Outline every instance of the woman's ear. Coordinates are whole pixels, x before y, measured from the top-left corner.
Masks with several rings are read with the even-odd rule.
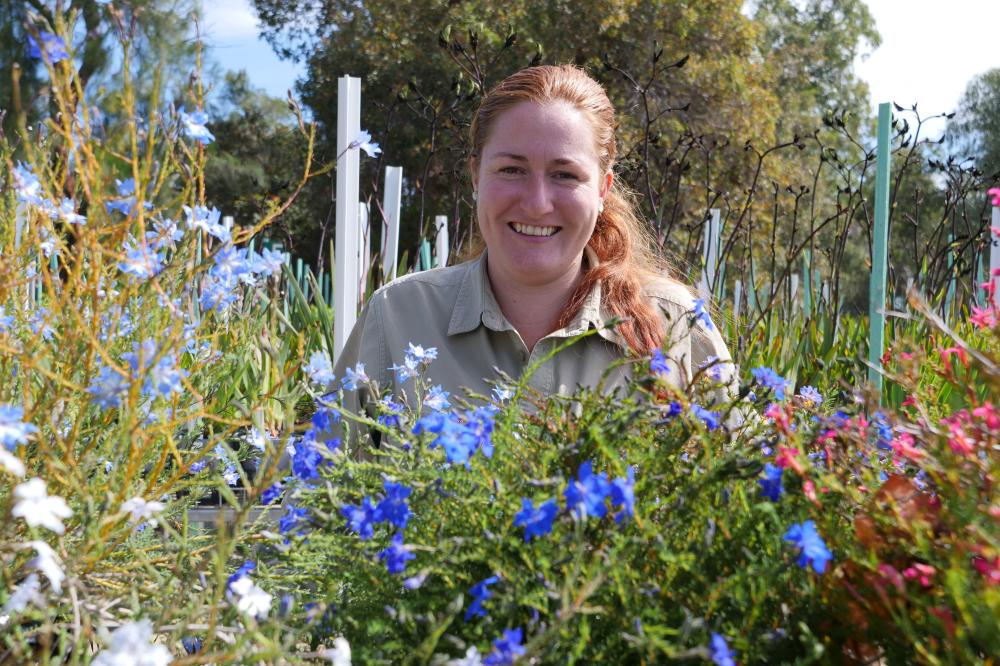
[[[610,168],[603,176],[603,187],[601,188],[600,195],[602,201],[610,192],[613,181],[613,172]]]

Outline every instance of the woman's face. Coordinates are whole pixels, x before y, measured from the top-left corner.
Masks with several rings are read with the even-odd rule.
[[[540,104],[524,101],[502,112],[494,121],[479,159],[474,165],[473,184],[478,194],[478,222],[488,250],[490,278],[514,281],[525,286],[538,286],[575,280],[580,271],[583,251],[594,230],[600,202],[610,187],[611,172],[602,172],[593,130],[586,116],[569,103],[559,102]]]

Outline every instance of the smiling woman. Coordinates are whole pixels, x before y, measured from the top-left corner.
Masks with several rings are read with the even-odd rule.
[[[581,69],[566,65],[527,68],[510,76],[488,93],[475,116],[471,128],[470,170],[482,246],[474,259],[459,265],[405,276],[378,290],[364,310],[337,363],[336,376],[365,371],[380,389],[393,388],[393,395],[411,397],[414,371],[405,352],[410,342],[438,350],[437,360],[426,369],[431,381],[447,393],[467,389],[484,396],[503,373],[516,378],[532,362],[544,360],[528,382],[543,395],[566,394],[580,385],[612,390],[627,383],[630,365],[614,363],[620,359],[646,357],[662,347],[666,352],[663,376],[678,387],[687,384],[701,365],[716,362],[715,374],[725,386],[735,376],[728,350],[702,306],[657,255],[647,226],[637,215],[630,196],[617,183],[613,171],[616,152],[614,110],[603,88]],[[353,382],[347,405],[372,401],[368,389]],[[597,333],[546,359],[560,343],[593,329]]]

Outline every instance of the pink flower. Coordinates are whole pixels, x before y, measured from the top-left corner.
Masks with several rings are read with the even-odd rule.
[[[991,197],[993,206],[1000,206],[1000,188],[990,188],[987,192],[990,197]]]
[[[914,446],[914,437],[908,433],[901,433],[890,443],[896,455],[904,457],[917,462],[927,454],[925,452]]]
[[[790,433],[791,427],[790,418],[787,410],[780,403],[771,403],[765,411],[765,416],[773,421],[777,429],[781,432],[786,435]]]
[[[890,582],[898,592],[903,593],[904,591],[904,582],[900,574],[892,565],[885,563],[881,563],[878,568],[879,573],[884,581]]]
[[[775,464],[782,468],[791,467],[797,474],[803,475],[805,470],[796,457],[799,453],[799,450],[794,448],[778,446],[779,453],[775,458]]]
[[[1000,429],[1000,417],[990,402],[985,402],[984,404],[972,410],[972,415],[982,420],[990,431],[995,432]]]
[[[992,585],[1000,584],[1000,555],[990,559],[978,555],[973,558],[973,565],[979,573],[986,577],[987,581]]]
[[[993,307],[981,308],[973,306],[970,318],[970,322],[979,328],[993,328],[997,323],[997,319],[996,312]]]
[[[956,347],[948,347],[940,350],[940,354],[945,366],[947,373],[952,371],[950,360],[951,355],[956,355],[959,359],[964,367],[968,367],[968,361],[966,353],[962,348]]]
[[[937,571],[931,566],[919,563],[915,563],[913,566],[909,567],[902,572],[903,576],[910,580],[918,580],[923,587],[931,587],[931,579]]]
[[[997,282],[994,278],[988,281],[980,284],[981,289],[985,290],[988,302],[993,302],[997,287]],[[993,276],[1000,275],[1000,269],[995,269],[992,273]]]
[[[816,506],[820,506],[816,492],[815,483],[811,480],[806,480],[803,484],[803,492],[808,499]]]

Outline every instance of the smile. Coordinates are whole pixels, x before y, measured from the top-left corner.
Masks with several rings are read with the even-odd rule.
[[[511,223],[508,225],[518,233],[523,235],[547,237],[555,234],[561,228],[552,226],[534,226],[515,223]]]

